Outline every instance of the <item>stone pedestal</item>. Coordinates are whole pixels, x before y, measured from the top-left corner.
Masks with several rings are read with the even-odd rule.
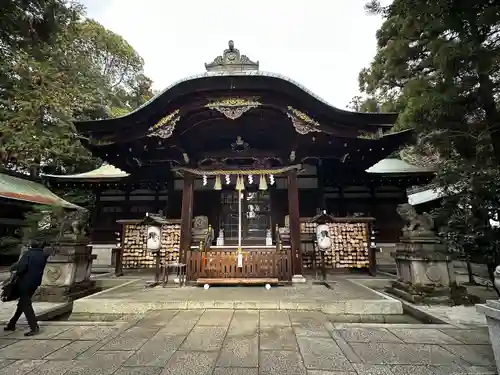
[[[396,247],[396,251],[390,254],[396,261],[398,281],[393,281],[387,291],[397,296],[414,303],[438,304],[442,303],[449,304],[463,304],[469,302],[465,288],[457,285],[455,277],[451,254],[446,251],[446,247],[437,236],[431,235],[427,236],[402,237]]]
[[[487,321],[489,332],[490,339],[495,359],[497,369],[500,373],[500,300],[491,300],[486,302],[486,304],[482,305],[476,305],[477,311],[485,314]]]
[[[95,281],[91,280],[92,263],[96,256],[92,254],[92,250],[87,241],[68,240],[61,241],[55,248],[55,251],[49,258],[46,266],[41,285],[34,297],[34,301],[55,302],[70,302],[74,300],[91,294],[97,291]]]

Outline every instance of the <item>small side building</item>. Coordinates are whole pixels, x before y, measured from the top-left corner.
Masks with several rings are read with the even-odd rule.
[[[18,259],[20,251],[18,243],[22,235],[22,228],[25,216],[32,209],[34,205],[42,205],[63,207],[72,210],[82,208],[65,200],[55,194],[42,184],[41,180],[32,178],[23,174],[3,169],[0,169],[0,265],[9,265]]]

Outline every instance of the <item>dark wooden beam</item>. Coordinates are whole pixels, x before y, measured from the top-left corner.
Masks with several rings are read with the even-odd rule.
[[[293,171],[288,172],[288,196],[289,218],[290,234],[292,258],[293,275],[302,275],[302,257],[300,243],[300,228],[299,199],[297,179],[297,173],[294,169]]]
[[[190,249],[191,243],[191,235],[193,211],[193,202],[194,180],[194,176],[186,173],[184,176],[184,184],[182,194],[181,222],[181,227],[180,250],[179,257],[181,263],[186,263],[187,259],[186,258],[187,251]]]
[[[317,204],[317,208],[320,210],[326,210],[326,203],[324,187],[325,187],[324,175],[325,171],[323,166],[321,160],[320,160],[316,168],[317,174],[318,192],[317,197],[318,199]]]

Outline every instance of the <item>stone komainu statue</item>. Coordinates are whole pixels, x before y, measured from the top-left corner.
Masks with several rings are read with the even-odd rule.
[[[85,237],[87,233],[88,225],[90,214],[88,210],[75,210],[67,213],[62,219],[60,223],[59,238],[67,237],[71,237],[74,239]]]
[[[212,240],[214,236],[213,229],[209,226],[209,222],[208,217],[204,216],[196,216],[193,220],[192,234],[192,238],[196,243],[201,240],[205,239],[207,232]]]
[[[413,206],[407,203],[398,205],[397,212],[399,215],[406,223],[402,230],[404,236],[409,236],[407,237],[415,236],[430,235],[434,235],[434,221],[430,214],[426,213],[418,214]]]

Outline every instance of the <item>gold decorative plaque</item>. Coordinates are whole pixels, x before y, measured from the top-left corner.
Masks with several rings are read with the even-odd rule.
[[[321,130],[319,129],[320,125],[318,122],[311,118],[306,114],[288,105],[288,110],[287,115],[292,121],[293,126],[298,133],[303,135],[312,132],[320,132]]]
[[[251,109],[256,108],[262,104],[254,98],[233,97],[211,102],[206,105],[207,108],[218,111],[228,118],[234,120],[240,117],[245,113]]]
[[[169,138],[173,133],[176,124],[180,119],[179,113],[179,109],[178,109],[159,120],[156,124],[149,128],[148,138],[153,136],[158,137],[164,139]]]

